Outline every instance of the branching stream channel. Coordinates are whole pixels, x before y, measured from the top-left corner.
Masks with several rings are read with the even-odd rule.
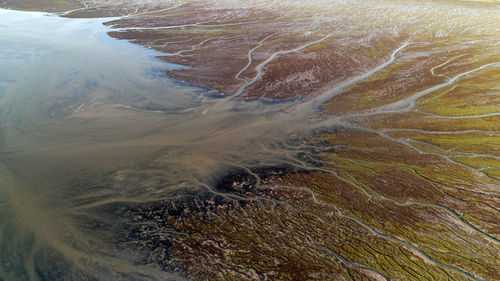
[[[417,206],[434,209],[458,220],[464,228],[495,244],[498,239],[484,232],[446,206],[416,201],[401,202],[370,191],[346,174],[323,166],[343,165],[334,158],[324,158],[321,153],[339,149],[332,144],[311,141],[316,136],[341,130],[367,130],[392,139],[383,133],[360,127],[355,118],[377,116],[377,111],[349,116],[327,116],[320,114],[322,105],[343,89],[391,65],[401,50],[413,43],[408,41],[387,54],[386,61],[316,97],[279,101],[257,99],[245,100],[237,98],[245,88],[258,80],[267,61],[258,66],[258,76],[248,81],[234,96],[225,96],[213,90],[173,80],[162,71],[184,68],[155,59],[160,54],[128,42],[109,38],[107,32],[112,28],[102,24],[113,19],[70,19],[44,13],[0,10],[0,253],[0,280],[157,280],[184,279],[183,270],[175,265],[151,260],[151,252],[158,246],[139,247],[133,232],[139,227],[162,224],[164,232],[152,234],[164,238],[164,260],[168,260],[168,239],[173,235],[192,235],[177,229],[158,216],[154,221],[137,214],[155,204],[170,204],[174,210],[180,204],[200,211],[208,199],[230,204],[255,201],[272,205],[284,204],[267,193],[267,177],[289,173],[324,172],[363,192],[372,200],[388,201],[399,206]],[[469,279],[482,280],[463,269],[437,261],[424,250],[400,237],[394,237],[343,211],[341,207],[333,206],[340,216],[375,236],[416,253],[425,261]],[[365,271],[380,279],[389,279],[387,275],[367,265],[358,263],[322,245],[317,245],[347,266]],[[417,97],[410,97],[398,104],[378,108],[380,113],[403,112]],[[418,93],[419,97],[456,81],[452,80]],[[298,48],[274,53],[268,60],[302,49]],[[238,75],[247,69],[251,62],[253,49],[248,53],[249,63]],[[304,49],[325,39],[320,39],[304,45]],[[303,187],[319,203],[313,190]],[[238,183],[251,192],[239,192]],[[494,63],[476,68],[480,70],[498,64]],[[415,150],[412,143],[398,142]],[[294,188],[283,184],[282,189]],[[444,160],[454,161],[443,155]]]

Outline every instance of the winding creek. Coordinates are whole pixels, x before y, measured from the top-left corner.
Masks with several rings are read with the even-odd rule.
[[[266,144],[281,142],[284,138],[318,128],[317,124],[306,119],[306,113],[296,115],[292,118],[282,110],[289,104],[264,105],[257,102],[240,102],[217,98],[210,90],[177,82],[163,75],[159,70],[181,67],[167,64],[155,59],[159,53],[107,37],[108,28],[102,23],[113,19],[69,19],[43,13],[0,10],[0,98],[0,150],[1,154],[0,213],[0,279],[12,280],[70,279],[75,280],[109,280],[117,278],[140,280],[178,278],[153,266],[135,266],[137,258],[133,252],[114,248],[110,240],[115,239],[113,230],[102,226],[109,222],[95,210],[116,202],[123,204],[147,202],[179,196],[179,190],[204,189],[213,192],[214,177],[228,169],[285,163],[287,151],[262,152]],[[144,182],[143,175],[155,171],[151,179],[161,181],[163,190],[156,190]],[[220,194],[230,199],[234,195]]]
[[[396,57],[409,43],[404,44],[392,52],[385,63],[335,88],[318,98],[295,106],[293,102],[267,103],[234,99],[262,75],[262,69],[277,56],[298,51],[328,38],[331,34],[295,49],[276,52],[257,67],[258,75],[245,83],[233,97],[221,98],[208,89],[175,81],[162,74],[161,70],[182,67],[161,62],[154,57],[159,53],[107,37],[109,27],[102,24],[112,19],[69,19],[43,13],[0,10],[0,141],[0,280],[153,280],[184,279],[178,275],[163,271],[152,265],[138,265],[138,255],[129,249],[116,247],[111,241],[118,239],[124,222],[111,222],[103,213],[114,204],[129,205],[189,196],[199,191],[215,193],[230,199],[246,199],[216,191],[214,185],[218,176],[232,169],[243,169],[255,176],[259,185],[261,180],[251,169],[262,166],[291,166],[298,170],[322,171],[335,174],[296,157],[298,151],[308,152],[308,148],[293,141],[320,131],[327,131],[349,124],[349,119],[377,114],[371,113],[343,117],[321,118],[314,115],[320,106],[347,87],[368,77],[392,63]],[[432,259],[425,251],[406,241],[385,234],[335,207],[341,215],[357,223],[377,236],[400,244],[420,253],[426,260],[475,280],[479,279],[460,269]],[[417,205],[439,209],[461,221],[466,227],[497,243],[497,239],[481,231],[447,207],[423,202],[401,202],[388,198],[379,198],[404,206]],[[461,77],[494,64],[489,64],[459,75],[448,81],[381,110],[399,110],[399,106],[407,106],[423,95],[451,84]],[[334,252],[344,263],[373,272],[384,279],[389,279],[378,271],[350,261]],[[272,33],[247,53],[249,62],[236,78],[251,65],[253,53]],[[352,183],[369,195],[360,185]]]

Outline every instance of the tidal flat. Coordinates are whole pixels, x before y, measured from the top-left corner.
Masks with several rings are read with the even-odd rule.
[[[342,1],[164,1],[0,1],[0,24],[0,271],[0,280],[500,280],[500,137],[500,17],[500,7],[492,1]],[[16,11],[12,8],[52,12]]]

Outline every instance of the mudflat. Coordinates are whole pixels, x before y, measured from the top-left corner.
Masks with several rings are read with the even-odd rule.
[[[3,213],[15,219],[48,217],[56,211],[65,215],[50,227],[34,224],[23,229],[19,243],[34,240],[29,254],[16,259],[0,254],[0,278],[75,280],[114,278],[118,280],[165,280],[174,279],[213,280],[500,280],[500,232],[498,214],[500,210],[500,7],[493,1],[215,1],[166,2],[125,0],[72,2],[1,3],[11,8],[59,11],[59,19],[69,25],[93,21],[100,36],[86,46],[97,59],[91,68],[75,69],[63,63],[50,77],[63,77],[69,68],[75,76],[50,83],[47,91],[25,107],[17,92],[36,92],[17,76],[1,82],[5,93],[0,102],[2,118],[2,173],[10,182],[0,186],[9,195]],[[13,226],[2,226],[2,246],[13,234]],[[28,197],[31,185],[43,181],[44,191]],[[28,213],[19,202],[34,202],[45,197]],[[21,247],[12,247],[9,253],[27,252]],[[100,259],[102,248],[112,252]],[[62,263],[49,266],[51,259]]]

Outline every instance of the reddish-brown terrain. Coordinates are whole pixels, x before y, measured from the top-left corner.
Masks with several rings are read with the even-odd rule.
[[[187,196],[156,200],[113,211],[119,218],[133,222],[125,244],[140,253],[146,264],[154,263],[167,271],[174,271],[194,280],[500,280],[500,46],[500,7],[494,4],[451,1],[372,0],[366,1],[221,1],[158,3],[126,1],[84,2],[88,6],[63,15],[73,17],[122,15],[107,22],[110,37],[126,40],[156,51],[162,61],[185,66],[165,73],[176,80],[213,89],[242,104],[247,100],[290,102],[286,111],[290,120],[306,111],[308,130],[286,137],[286,145],[261,143],[255,155],[279,152],[287,159],[282,166],[266,163],[225,172],[212,183],[199,182],[201,193],[186,191]],[[159,155],[153,164],[154,175],[127,170],[117,172],[109,181],[133,175],[137,185],[150,184],[153,179],[165,177],[161,164],[169,155]],[[236,129],[227,139],[245,135]],[[222,128],[209,136],[225,132]]]

